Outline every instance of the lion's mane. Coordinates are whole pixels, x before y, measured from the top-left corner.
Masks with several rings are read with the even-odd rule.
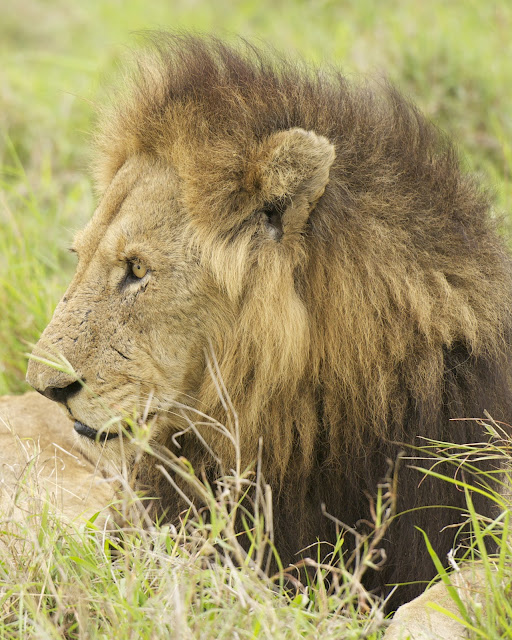
[[[425,443],[421,438],[464,443],[483,438],[477,423],[450,418],[480,418],[488,410],[497,420],[512,416],[510,386],[511,271],[509,258],[490,214],[489,196],[462,170],[452,143],[388,83],[354,85],[336,70],[317,71],[246,46],[234,49],[214,39],[160,35],[142,56],[124,94],[104,116],[98,140],[97,180],[101,190],[127,158],[141,152],[169,162],[178,172],[183,184],[182,202],[193,219],[195,239],[216,278],[236,305],[237,317],[227,318],[212,342],[226,387],[239,416],[244,461],[256,460],[260,436],[263,440],[263,474],[273,488],[276,545],[285,562],[297,559],[296,552],[319,539],[333,541],[335,526],[321,514],[321,505],[349,526],[370,518],[369,499],[399,451]],[[314,132],[334,144],[336,157],[330,169],[329,182],[303,230],[257,249],[238,233],[243,223],[240,212],[261,180],[258,150],[270,135],[295,127]],[[429,579],[435,571],[417,527],[424,530],[443,559],[453,543],[454,529],[445,527],[463,521],[465,494],[448,483],[426,478],[403,461],[398,480],[398,512],[429,504],[452,506],[414,511],[395,520],[386,542],[388,562],[370,585]],[[205,374],[197,405],[221,422],[226,416],[210,377]],[[180,453],[199,465],[209,465],[192,438]],[[214,444],[219,455],[230,461],[231,445],[218,437]],[[174,497],[161,485],[164,504],[173,511]],[[488,515],[489,507],[476,495],[477,508]],[[413,596],[419,589],[413,585],[399,600]],[[441,471],[454,475],[457,468],[444,465]]]

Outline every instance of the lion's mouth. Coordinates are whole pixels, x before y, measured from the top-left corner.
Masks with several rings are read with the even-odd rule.
[[[118,437],[119,433],[115,431],[106,431],[100,432],[88,426],[77,420],[75,420],[74,425],[74,429],[79,435],[84,436],[94,441],[99,442],[103,442]]]

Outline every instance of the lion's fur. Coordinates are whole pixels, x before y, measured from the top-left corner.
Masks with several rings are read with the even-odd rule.
[[[462,570],[452,573],[450,587],[442,581],[430,587],[422,594],[410,602],[400,607],[393,617],[393,621],[384,634],[382,640],[466,640],[471,637],[467,624],[462,620],[459,602],[462,602],[465,609],[473,615],[475,611],[484,612],[484,618],[491,608],[490,603],[494,601],[488,597],[491,592],[488,574],[479,564],[465,566]],[[452,595],[457,592],[457,601]]]
[[[32,529],[43,510],[43,505],[47,504],[50,512],[74,523],[84,522],[100,511],[100,515],[96,520],[97,525],[103,523],[108,515],[105,507],[115,499],[115,490],[113,484],[106,481],[94,464],[82,454],[72,436],[71,424],[60,407],[32,391],[22,396],[0,396],[0,524],[3,534],[15,523],[24,523]],[[9,545],[16,536],[2,535],[2,539]]]
[[[274,489],[277,545],[285,561],[316,538],[332,540],[334,526],[320,515],[320,503],[349,526],[369,516],[368,499],[403,445],[421,445],[420,436],[463,443],[482,437],[475,422],[449,422],[450,418],[481,417],[486,409],[498,419],[510,416],[511,271],[509,258],[496,232],[487,195],[462,171],[452,144],[407,101],[386,84],[352,86],[338,71],[318,71],[265,55],[249,46],[238,51],[213,39],[159,35],[152,49],[141,55],[127,89],[104,114],[97,138],[96,177],[102,201],[93,221],[79,238],[81,260],[76,277],[38,347],[43,351],[61,351],[106,403],[129,411],[128,399],[140,405],[140,389],[176,387],[194,406],[222,422],[227,415],[205,364],[204,351],[210,343],[240,422],[243,465],[257,459],[259,438],[263,441],[263,473]],[[440,529],[460,520],[465,496],[445,483],[420,480],[422,475],[403,465],[399,485],[399,507],[404,510],[423,504],[452,504],[456,510],[427,510],[398,520],[390,531],[389,560],[376,582],[428,579],[434,571],[414,524],[426,530],[442,556],[450,549],[453,531]],[[115,291],[87,271],[92,260],[98,274],[124,225],[139,231],[150,264],[149,242],[178,270],[167,294],[148,285],[146,316],[135,310],[141,335],[134,340],[131,315],[105,300]],[[214,476],[216,466],[190,433],[182,439],[182,454]],[[229,469],[234,460],[230,442],[205,428],[204,437]],[[28,378],[39,389],[66,383],[34,362]],[[147,478],[172,514],[176,509],[173,491],[149,471]],[[166,416],[154,438],[172,448],[171,436],[182,424]],[[90,408],[73,400],[83,413],[77,417],[99,428],[103,413],[93,401]],[[128,358],[115,360],[104,344],[115,334]],[[98,360],[104,382],[95,386],[85,370]],[[139,362],[138,374],[129,373],[132,358]],[[171,352],[178,365],[161,364]],[[139,352],[151,333],[151,347]]]

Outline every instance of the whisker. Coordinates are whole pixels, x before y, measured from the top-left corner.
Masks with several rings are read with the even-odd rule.
[[[141,378],[134,376],[126,376],[127,379],[134,382],[137,382],[146,386],[153,390],[159,387],[164,390],[168,393],[172,393],[192,400],[196,403],[203,404],[204,406],[204,403],[196,397],[190,394],[185,393],[175,388],[159,383],[149,382]],[[149,397],[150,393],[139,391],[140,394]]]

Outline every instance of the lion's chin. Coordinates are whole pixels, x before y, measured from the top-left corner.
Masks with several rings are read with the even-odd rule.
[[[106,431],[100,432],[77,420],[74,420],[74,430],[80,435],[88,438],[96,442],[103,442],[118,437],[120,433],[113,431]]]

